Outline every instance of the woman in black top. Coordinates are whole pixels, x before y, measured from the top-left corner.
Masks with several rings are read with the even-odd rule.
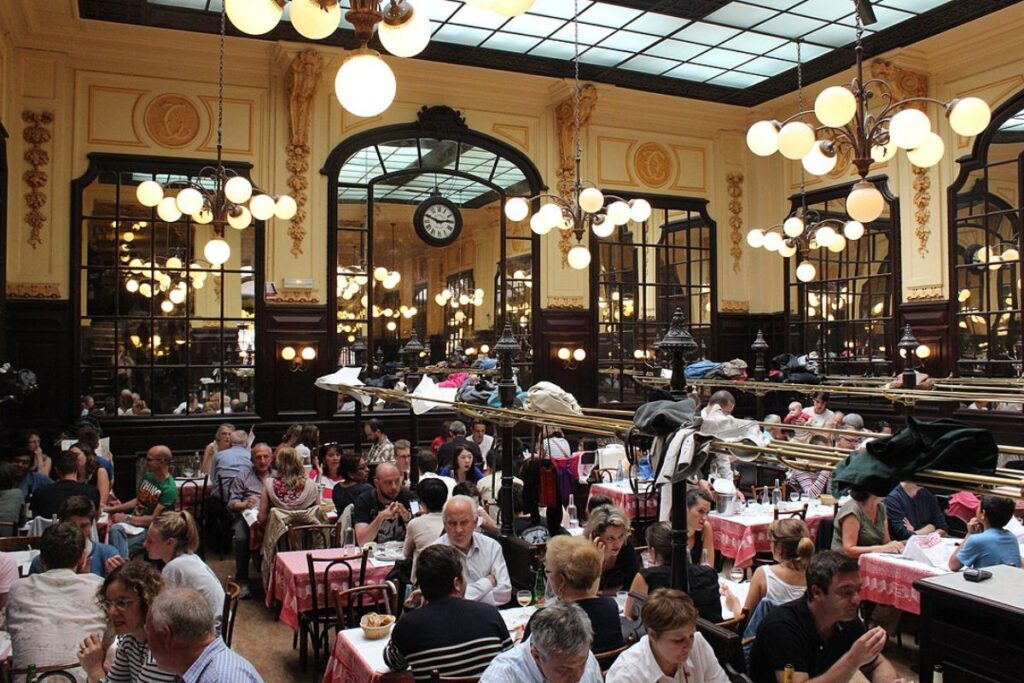
[[[339,472],[344,480],[334,485],[332,492],[332,498],[339,516],[344,512],[345,508],[363,493],[374,488],[367,481],[369,473],[368,468],[362,455],[347,451],[342,455],[339,465]]]
[[[596,546],[583,538],[567,536],[554,536],[547,544],[545,555],[545,569],[551,590],[559,600],[575,602],[590,618],[593,634],[591,649],[595,654],[623,647],[624,643],[617,603],[612,597],[599,596],[595,586],[601,571],[601,555]],[[529,626],[523,637],[529,636]]]
[[[708,517],[713,501],[708,495],[698,489],[692,489],[686,494],[688,539],[687,547],[690,553],[690,562],[696,565],[703,564],[714,565],[715,555],[713,532]],[[706,563],[702,557],[704,551],[707,551]]]
[[[615,595],[618,591],[626,589],[631,585],[636,574],[642,566],[630,538],[630,526],[628,518],[623,510],[613,505],[602,505],[591,510],[583,535],[596,545],[602,556],[600,591],[602,595]]]

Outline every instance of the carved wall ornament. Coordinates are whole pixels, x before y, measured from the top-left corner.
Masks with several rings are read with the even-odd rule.
[[[60,299],[60,286],[55,283],[8,283],[7,288],[7,298],[24,299]]]
[[[932,301],[943,300],[946,298],[942,285],[924,285],[922,286],[914,286],[909,288],[907,296],[907,301]]]
[[[30,228],[28,243],[35,250],[42,242],[41,232],[46,222],[46,216],[42,211],[48,200],[45,190],[49,179],[47,171],[43,170],[50,162],[49,153],[43,148],[44,144],[50,142],[52,134],[48,127],[53,123],[53,113],[48,111],[36,112],[25,110],[22,114],[22,120],[27,124],[23,131],[23,140],[31,146],[24,153],[23,158],[31,168],[25,171],[22,177],[29,190],[24,196],[28,210],[25,215],[26,222]]]
[[[721,300],[719,309],[722,313],[747,313],[749,310],[749,302],[745,301],[731,300]]]
[[[549,296],[547,302],[547,309],[566,309],[581,310],[584,308],[583,301],[583,297],[575,296]]]
[[[574,96],[570,95],[559,103],[555,108],[559,153],[559,163],[556,173],[558,180],[557,186],[559,195],[569,202],[573,201],[576,180],[575,167],[575,155],[576,117],[574,109]],[[592,84],[585,84],[579,90],[579,133],[582,145],[583,129],[588,125],[597,101],[598,91]],[[559,247],[562,255],[562,269],[568,268],[567,256],[572,244],[573,233],[569,230],[560,231]]]
[[[922,258],[926,256],[931,234],[930,222],[931,179],[928,169],[914,166],[913,171],[914,176],[913,187],[914,192],[913,201],[915,208],[915,235],[918,241],[918,253]]]
[[[179,94],[170,93],[161,95],[154,99],[147,105],[143,117],[144,126],[149,136],[159,145],[166,148],[181,148],[192,142],[198,134],[201,120],[198,108],[187,98]]]
[[[310,290],[290,290],[286,291],[280,292],[271,301],[275,303],[308,304],[317,304],[321,303],[319,297]]]
[[[303,253],[302,245],[306,235],[305,227],[309,167],[309,130],[312,103],[320,84],[324,65],[323,57],[314,50],[308,50],[297,55],[290,64],[288,79],[289,109],[289,143],[286,148],[286,167],[290,174],[287,183],[298,207],[287,233],[292,240],[291,254],[296,258]]]
[[[417,115],[417,123],[424,132],[431,135],[436,139],[449,139],[460,133],[468,131],[468,126],[463,115],[458,111],[446,105],[427,106],[423,105]]]
[[[673,161],[668,151],[663,145],[653,142],[648,142],[639,146],[634,154],[633,163],[637,175],[643,183],[650,187],[656,188],[664,185],[670,180],[673,169]]]
[[[741,263],[742,251],[741,244],[743,240],[742,229],[743,225],[742,218],[742,212],[743,208],[741,199],[743,193],[742,184],[745,176],[741,173],[727,173],[727,189],[730,199],[728,207],[730,214],[729,221],[730,231],[729,235],[731,244],[730,251],[733,261],[733,270],[735,274],[741,272]]]

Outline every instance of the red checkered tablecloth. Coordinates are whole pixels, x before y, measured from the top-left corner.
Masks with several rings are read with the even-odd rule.
[[[741,515],[723,516],[712,513],[708,518],[713,530],[715,548],[725,556],[733,559],[735,567],[749,566],[757,552],[770,552],[771,548],[768,530],[773,518],[770,514]],[[816,535],[818,526],[821,520],[833,517],[833,507],[823,506],[812,512],[808,512],[807,522],[812,540]]]
[[[631,484],[627,481],[591,484],[590,495],[601,494],[609,497],[615,505],[623,509],[630,519],[634,519],[637,511],[636,500],[637,496],[633,492]],[[640,495],[643,515],[651,517],[657,517],[659,513],[658,506],[658,496],[650,495],[642,492],[649,486],[649,482],[642,482]]]
[[[306,559],[307,551],[277,552],[266,596],[266,605],[271,608],[278,601],[281,605],[279,620],[297,630],[298,626],[298,614],[312,609],[312,598],[311,583]],[[367,562],[364,584],[382,583],[393,568],[394,562],[380,562],[372,559]],[[332,569],[329,579],[330,591],[350,588],[348,573],[342,564]],[[344,557],[340,548],[311,551],[315,558],[337,558]],[[319,605],[327,606],[329,590],[326,595],[322,585],[318,585],[317,601]],[[358,569],[358,561],[352,563]]]
[[[948,573],[948,571],[920,562],[905,559],[899,555],[879,553],[868,553],[860,556],[859,561],[862,586],[860,595],[862,599],[885,605],[889,605],[906,612],[920,615],[920,595],[912,586],[916,580]]]

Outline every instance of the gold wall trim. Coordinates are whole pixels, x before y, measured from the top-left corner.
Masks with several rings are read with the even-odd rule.
[[[681,184],[678,178],[682,171],[682,163],[677,169],[677,177],[673,182],[669,189],[688,191],[693,191],[703,193],[707,192],[707,184],[706,151],[704,147],[672,144],[670,146],[673,152],[677,153],[682,152],[682,153],[693,152],[699,155],[701,160],[700,164],[702,181],[700,185],[693,186]]]
[[[730,214],[729,221],[730,231],[729,235],[731,244],[730,253],[733,262],[732,267],[734,273],[739,273],[741,269],[741,260],[743,251],[741,245],[743,238],[742,229],[743,225],[742,216],[743,207],[742,202],[744,175],[740,173],[728,173],[726,177],[727,181],[727,189],[730,199],[728,207]]]
[[[492,125],[492,132],[496,135],[505,139],[511,142],[525,151],[529,151],[530,137],[530,129],[525,126],[496,123]]]
[[[640,187],[635,178],[633,165],[628,162],[639,141],[635,138],[629,138],[613,136],[599,136],[597,138],[597,184],[602,185],[615,185],[621,187],[636,188]],[[602,148],[607,143],[617,143],[626,147],[625,158],[622,165],[627,179],[605,177]]]
[[[547,302],[547,309],[572,309],[581,310],[584,308],[583,301],[583,297],[577,296],[549,296]]]
[[[324,65],[323,57],[314,50],[306,50],[294,58],[289,68],[288,84],[289,106],[289,143],[286,148],[286,166],[290,174],[287,183],[298,206],[296,213],[291,222],[287,232],[293,243],[289,252],[297,259],[303,252],[302,246],[306,235],[305,227],[309,168],[309,130],[312,103],[320,84]]]
[[[151,100],[144,110],[143,121],[146,132],[157,144],[165,148],[174,149],[186,147],[198,136],[201,125],[201,116],[196,106],[186,96],[175,93],[165,93]]]
[[[644,184],[653,188],[659,188],[665,185],[672,177],[674,170],[673,160],[668,150],[661,144],[654,142],[646,142],[639,146],[633,154],[633,163],[637,175]]]
[[[930,210],[931,194],[931,180],[928,169],[914,166],[913,171],[914,178],[912,186],[914,191],[913,198],[915,209],[915,235],[918,241],[918,253],[923,258],[928,254],[928,246],[932,232],[929,223],[931,216]]]
[[[749,312],[749,302],[745,301],[731,300],[722,300],[720,303],[720,311],[724,313],[745,313]]]
[[[92,84],[88,86],[88,135],[87,140],[89,144],[128,146],[133,147],[147,147],[141,138],[137,129],[135,116],[138,105],[142,98],[146,93],[142,90],[96,85]],[[132,117],[131,134],[135,141],[123,140],[114,140],[97,137],[92,134],[92,122],[96,120],[97,115],[95,111],[97,96],[103,93],[118,93],[136,96],[132,107]]]
[[[7,283],[7,295],[10,298],[25,299],[61,299],[59,283]]]
[[[41,234],[46,221],[46,215],[42,210],[48,200],[45,190],[49,180],[48,173],[45,169],[50,163],[49,153],[42,146],[52,140],[52,134],[48,127],[53,123],[53,113],[48,111],[36,112],[25,110],[22,114],[22,120],[27,124],[23,130],[22,138],[29,146],[22,156],[31,168],[23,173],[22,178],[29,190],[24,196],[28,210],[25,215],[25,220],[31,230],[27,242],[35,250],[43,241]]]
[[[907,301],[930,301],[943,300],[946,298],[942,285],[923,285],[910,287],[907,294]]]
[[[321,302],[318,296],[311,290],[288,290],[290,291],[279,292],[276,297],[268,298],[267,302],[271,304],[280,304],[284,303],[299,304],[320,304]]]

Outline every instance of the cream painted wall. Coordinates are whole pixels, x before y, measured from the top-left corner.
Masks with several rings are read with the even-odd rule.
[[[8,280],[22,296],[68,297],[69,183],[86,169],[88,152],[101,151],[168,156],[211,157],[211,101],[216,89],[217,37],[78,20],[74,0],[49,3],[10,0],[0,3],[0,115],[11,133]],[[370,120],[352,118],[341,109],[333,93],[333,76],[344,53],[332,48],[229,38],[227,42],[227,157],[252,163],[255,182],[270,191],[285,191],[288,130],[287,68],[296,53],[314,47],[325,56],[324,79],[311,108],[308,218],[298,254],[284,222],[273,221],[267,239],[267,278],[279,284],[284,277],[315,277],[315,289],[293,295],[293,301],[322,304],[330,254],[326,254],[326,179],[318,170],[329,151],[347,136],[381,125],[412,121],[422,105],[446,104],[462,112],[471,128],[497,137],[527,153],[554,190],[559,158],[555,105],[569,93],[569,83],[558,80],[413,60],[390,59],[398,81],[396,103],[383,115]],[[782,261],[776,256],[750,249],[743,238],[749,229],[782,219],[798,183],[797,165],[750,155],[742,138],[752,120],[794,112],[796,95],[780,98],[753,110],[631,91],[599,84],[597,105],[584,135],[584,177],[629,197],[631,192],[704,196],[718,225],[718,308],[728,311],[772,312],[782,307]],[[979,94],[996,106],[1024,86],[1024,60],[1016,39],[1024,25],[1024,7],[1016,6],[888,56],[889,60],[929,77],[930,94],[944,99],[961,94]],[[968,148],[935,119],[947,142],[947,158],[927,176],[931,183],[926,251],[918,252],[909,164],[903,158],[872,171],[889,173],[892,189],[902,200],[904,299],[946,297],[945,189],[956,175],[955,159]],[[42,244],[32,247],[24,220],[22,110],[54,112]],[[585,275],[562,267],[557,233],[542,238],[542,306],[589,307]],[[145,116],[154,99],[174,93],[193,106],[198,118],[196,135],[183,146],[166,147],[146,129]],[[808,102],[827,85],[847,80],[849,73],[806,86]],[[738,259],[729,253],[738,241]]]

